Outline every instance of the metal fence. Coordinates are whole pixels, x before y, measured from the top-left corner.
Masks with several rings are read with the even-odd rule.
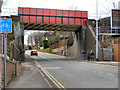
[[[107,48],[103,48],[103,59],[106,60],[111,60],[112,62],[113,58],[113,47],[111,46]]]
[[[19,49],[12,43],[10,47],[10,52],[9,56],[10,54],[10,59],[12,60],[21,61],[21,54]]]

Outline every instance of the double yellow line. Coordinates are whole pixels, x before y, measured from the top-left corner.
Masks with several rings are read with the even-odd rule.
[[[42,73],[43,71],[45,75],[54,83],[57,87],[58,88],[62,90],[62,89],[65,90],[66,90],[64,86],[53,77],[47,70],[43,67],[35,60],[34,61],[38,67],[38,68],[42,70]]]

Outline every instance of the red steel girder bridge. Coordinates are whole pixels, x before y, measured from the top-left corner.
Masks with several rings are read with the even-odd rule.
[[[49,9],[35,8],[31,8],[19,7],[18,10],[18,14],[20,17],[20,22],[24,24],[24,30],[39,30],[54,31],[74,31],[79,30],[82,25],[87,25],[88,13],[87,11],[70,10],[65,10],[53,9]]]

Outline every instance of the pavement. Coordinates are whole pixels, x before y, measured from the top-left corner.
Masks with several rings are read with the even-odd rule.
[[[40,67],[41,68],[47,71],[45,72],[49,72],[50,76],[53,76],[63,87],[68,88],[117,88],[118,86],[118,67],[114,66],[99,64],[95,64],[95,62],[93,61],[84,61],[72,60],[68,60],[68,59],[58,55],[49,54],[40,52],[38,52],[38,56],[32,56],[33,60],[37,60],[36,61]]]
[[[102,64],[107,65],[116,66],[120,67],[120,62],[107,61],[94,61],[94,63],[98,64]]]
[[[77,87],[86,88],[84,87],[93,88],[94,85],[97,87],[101,87],[102,84],[104,88],[105,87],[117,87],[117,84],[115,83],[117,80],[117,69],[112,67],[96,66],[90,64],[90,63],[99,64],[110,65],[114,66],[118,66],[118,62],[106,61],[107,62],[101,61],[84,61],[80,62],[71,60],[69,61],[65,59],[65,56],[61,56],[50,54],[40,53],[39,56],[32,56],[32,58],[33,58],[52,74],[55,78],[68,88],[69,87],[73,88]],[[46,76],[45,78],[38,69],[36,65],[29,55],[29,51],[27,56],[26,54],[26,57],[25,62],[22,63],[22,64],[24,68],[20,75],[16,77],[8,84],[7,88],[52,88],[52,87],[49,82],[49,81],[46,80]],[[98,83],[99,80],[99,83],[100,84],[93,83],[95,84],[91,84],[89,83],[94,82],[96,81]],[[95,79],[95,76],[102,77]],[[88,86],[84,85],[84,83],[88,83]],[[105,78],[106,76],[108,80],[104,81]],[[108,83],[108,85],[105,85],[104,87],[104,83]],[[90,69],[89,71],[89,68],[92,69],[93,72],[92,73]],[[88,73],[91,73],[91,76],[88,75]],[[87,77],[87,80],[85,82],[86,78],[83,77]],[[81,62],[86,62],[86,64],[85,64]],[[82,68],[77,68],[77,66],[80,67]],[[105,77],[102,80],[101,78]],[[81,67],[82,65],[83,67],[83,68]],[[72,75],[73,73],[75,75]],[[81,80],[78,79],[82,78],[81,79]],[[113,81],[114,83],[114,84],[112,83]],[[72,69],[71,67],[72,65]],[[90,78],[94,78],[92,79]],[[91,82],[89,81],[91,80]],[[97,69],[99,70],[96,70]],[[72,74],[71,73],[72,71]],[[93,74],[95,75],[92,75]]]
[[[36,65],[32,59],[28,56],[27,55],[26,60],[23,64],[22,62],[23,67],[23,71],[16,77],[8,84],[7,88],[50,88],[49,84],[47,83],[40,73],[40,72],[36,67]]]
[[[83,62],[93,63],[96,64],[100,64],[107,65],[116,66],[120,67],[120,62],[110,61],[103,61],[105,60],[101,61],[91,61],[83,60]],[[67,59],[72,60],[78,60],[76,58],[72,57],[66,57]],[[64,56],[63,55],[63,57],[64,57]]]

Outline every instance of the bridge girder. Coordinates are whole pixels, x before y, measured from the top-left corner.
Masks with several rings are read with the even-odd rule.
[[[71,31],[75,31],[79,29],[82,25],[69,25],[65,24],[67,25],[63,24],[53,24],[39,23],[23,23],[24,27],[24,30],[40,30],[53,31],[69,31],[67,32]]]

